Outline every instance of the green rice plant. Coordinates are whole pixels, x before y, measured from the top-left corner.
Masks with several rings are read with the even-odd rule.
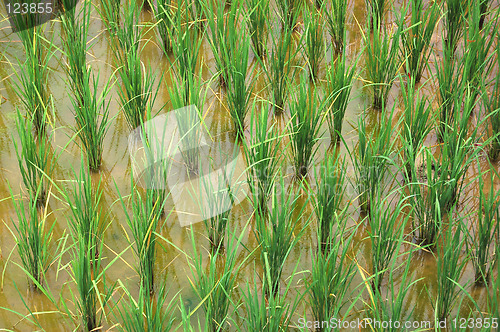
[[[393,149],[394,141],[391,142],[392,127],[391,121],[394,110],[394,107],[389,117],[383,113],[381,117],[381,121],[374,134],[370,137],[366,130],[365,120],[360,117],[358,121],[358,135],[359,139],[358,146],[358,152],[355,156],[350,150],[349,154],[354,166],[356,187],[360,208],[363,213],[367,213],[370,211],[371,201],[375,198],[377,193],[384,188],[383,181],[386,175],[391,162],[390,155]]]
[[[437,61],[436,71],[436,75],[439,87],[440,105],[439,127],[438,132],[438,137],[442,142],[445,129],[447,125],[453,122],[453,101],[457,98],[455,94],[457,86],[461,85],[461,82],[459,74],[459,69],[456,62],[453,58],[452,49],[445,43],[443,46],[443,56],[441,61]]]
[[[304,18],[305,32],[304,30],[305,37],[304,41],[305,43],[304,47],[310,79],[315,82],[319,79],[318,76],[320,65],[325,55],[325,44],[321,22],[321,15],[315,8],[311,9],[307,6],[306,6]]]
[[[238,272],[242,265],[241,261],[237,266],[237,252],[245,232],[246,226],[239,235],[234,234],[229,238],[227,250],[224,256],[218,249],[208,256],[208,267],[204,267],[202,254],[197,249],[193,230],[191,227],[191,237],[193,249],[193,253],[190,263],[190,268],[194,278],[191,282],[194,290],[202,302],[203,307],[205,311],[205,331],[220,331],[225,330],[229,322],[229,311],[230,305],[234,305],[232,298],[232,294],[237,282]]]
[[[303,4],[303,0],[278,0],[276,3],[277,7],[278,15],[282,24],[282,28],[286,31],[287,29],[294,30],[300,15]]]
[[[170,331],[173,327],[175,321],[174,312],[174,305],[177,299],[175,295],[169,302],[168,298],[169,293],[164,281],[162,282],[156,296],[153,300],[147,290],[141,283],[139,290],[139,294],[136,301],[131,293],[125,286],[121,280],[117,281],[126,296],[128,300],[118,307],[118,314],[113,313],[116,318],[120,318],[122,322],[118,327],[120,331],[133,332],[149,331],[156,332]]]
[[[269,113],[269,109],[265,103],[262,103],[260,113],[257,114],[256,107],[256,101],[254,101],[250,116],[250,132],[253,133],[248,141],[244,140],[244,152],[249,169],[246,173],[253,204],[255,211],[259,214],[264,215],[267,211],[267,203],[271,198],[273,185],[282,160],[283,152],[281,145],[283,136],[277,136],[275,122],[268,126]]]
[[[269,1],[265,0],[247,0],[246,2],[247,10],[249,11],[247,21],[247,29],[250,36],[253,47],[254,52],[258,57],[262,58],[266,55],[268,38],[268,23],[270,12],[269,5]]]
[[[346,190],[345,183],[345,170],[346,168],[345,159],[340,160],[340,157],[326,156],[320,168],[319,174],[315,174],[317,191],[314,202],[314,210],[317,220],[318,236],[319,242],[318,246],[321,252],[325,252],[331,245],[330,241],[335,234],[331,234],[334,230],[334,226],[345,219],[346,215],[344,209],[341,209],[341,204]]]
[[[443,8],[444,14],[445,35],[443,48],[447,47],[450,51],[448,56],[454,57],[454,54],[458,45],[459,41],[462,37],[465,29],[466,18],[469,0],[447,0],[442,3],[447,8]]]
[[[129,198],[127,205],[121,195],[120,200],[123,208],[128,226],[132,232],[133,246],[134,252],[139,261],[139,265],[137,271],[139,275],[141,284],[151,296],[154,292],[154,269],[156,258],[156,251],[157,233],[159,224],[167,197],[157,196],[153,190],[146,190],[144,194],[131,182],[132,192]],[[131,212],[126,208],[130,206]]]
[[[324,251],[318,251],[312,256],[311,279],[306,282],[308,288],[309,302],[314,320],[319,322],[328,321],[333,317],[340,317],[343,313],[343,309],[347,306],[347,313],[349,313],[353,307],[356,300],[351,301],[349,290],[356,272],[354,261],[349,256],[349,252],[353,237],[353,233],[345,235],[347,231],[346,226],[347,217],[346,208],[342,212],[334,215],[337,223],[329,235],[329,240]],[[328,329],[317,328],[316,331],[324,331]],[[320,233],[317,241],[322,241]]]
[[[357,64],[359,58],[350,65],[347,64],[347,57],[345,51],[341,57],[337,57],[335,61],[333,53],[331,65],[327,67],[325,97],[327,100],[326,120],[328,124],[332,145],[340,143],[342,130],[342,126],[350,95],[353,83],[353,79]]]
[[[322,14],[326,19],[327,24],[332,41],[335,53],[340,54],[344,47],[346,35],[347,12],[348,0],[331,0],[331,11],[326,6],[326,1],[322,8]]]
[[[410,182],[413,178],[413,171],[415,171],[416,159],[423,146],[425,139],[432,129],[432,105],[423,94],[420,88],[416,89],[414,80],[409,80],[406,85],[401,78],[401,90],[404,109],[403,128],[401,134],[403,145],[404,160],[406,176]]]
[[[491,4],[492,1],[490,0],[480,0],[480,11],[481,15],[479,21],[479,28],[482,29],[483,29],[485,19],[488,13],[488,9]]]
[[[46,42],[40,26],[36,26],[30,29],[23,29],[24,26],[20,23],[16,23],[21,30],[17,32],[23,44],[26,58],[23,62],[20,58],[16,58],[20,70],[14,70],[14,74],[17,79],[13,84],[14,90],[33,122],[33,127],[36,132],[44,132],[49,118],[49,110],[52,98],[48,88],[49,62],[54,54],[54,49],[51,45],[53,40]],[[21,19],[15,19],[15,21],[24,21]]]
[[[387,10],[388,1],[384,0],[365,0],[367,11],[367,16],[370,23],[370,27],[372,28],[376,27],[380,29],[380,28],[383,23],[384,17]]]
[[[301,179],[307,176],[309,168],[312,163],[318,147],[318,142],[321,136],[320,131],[323,118],[322,115],[326,104],[318,99],[316,89],[310,90],[303,75],[301,81],[297,90],[295,99],[290,105],[291,118],[290,123],[290,134],[292,151],[294,162],[296,179]]]
[[[145,66],[142,62],[140,57],[143,50],[139,46],[142,30],[138,27],[139,11],[135,3],[125,6],[125,17],[124,26],[118,30],[118,39],[120,47],[112,46],[118,66],[118,72],[122,85],[118,92],[124,115],[131,129],[139,127],[146,119],[146,115],[152,108],[158,92],[159,84],[155,87],[156,75],[151,66]]]
[[[153,10],[157,24],[158,33],[161,40],[161,46],[163,51],[167,56],[172,50],[172,42],[174,30],[173,24],[175,23],[173,18],[175,14],[173,12],[174,9],[171,3],[171,0],[162,0],[157,2],[156,6],[153,6]]]
[[[96,6],[99,13],[107,29],[112,36],[112,37],[116,35],[118,30],[120,27],[120,9],[122,5],[121,0],[101,0],[98,7]]]
[[[379,289],[372,290],[367,288],[370,295],[371,305],[369,304],[371,320],[368,324],[373,331],[400,331],[402,327],[395,324],[385,324],[382,322],[399,322],[410,321],[415,307],[407,308],[407,302],[415,285],[422,279],[412,280],[412,276],[410,270],[412,260],[413,250],[411,250],[408,255],[404,264],[404,269],[401,274],[401,277],[398,276],[401,266],[397,266],[396,259],[392,260],[389,270],[387,293],[383,294]],[[397,286],[399,280],[399,288]]]
[[[274,113],[278,115],[282,114],[289,97],[289,86],[295,75],[295,69],[293,66],[293,60],[297,52],[291,50],[292,40],[292,30],[287,28],[286,27],[280,39],[271,34],[272,47],[266,62],[259,59],[261,63],[271,91],[272,97],[271,99],[274,107]]]
[[[487,84],[483,86],[482,98],[485,112],[485,116],[488,120],[487,130],[490,141],[488,152],[488,155],[491,161],[497,161],[500,154],[500,135],[499,137],[500,129],[500,76],[496,75],[494,80],[490,86],[491,91],[487,91]],[[500,56],[500,43],[497,43],[495,52],[498,59]]]
[[[459,222],[455,227],[451,223],[442,238],[442,241],[437,247],[436,259],[437,263],[437,297],[435,303],[435,316],[441,321],[447,318],[451,312],[455,303],[459,297],[462,288],[457,285],[467,263],[467,259],[461,259],[462,251],[464,247],[465,238],[461,237],[462,231],[462,226]]]
[[[17,109],[16,126],[20,142],[20,148],[17,142],[13,139],[14,145],[23,182],[28,191],[30,198],[37,198],[36,205],[40,207],[45,204],[47,197],[47,184],[46,175],[51,175],[52,167],[50,148],[50,138],[41,132],[35,133],[33,127],[35,122],[29,115],[24,118]],[[45,121],[42,117],[43,123]]]
[[[406,70],[411,79],[416,83],[420,82],[424,70],[427,65],[431,49],[431,39],[440,15],[439,5],[437,2],[424,9],[424,0],[411,0],[411,18],[408,24],[409,26],[402,35],[402,44],[403,56],[406,61]]]
[[[464,33],[465,47],[464,56],[462,60],[462,75],[464,80],[474,88],[474,92],[477,96],[481,92],[481,88],[483,84],[483,77],[487,77],[495,63],[491,60],[493,55],[490,51],[493,46],[494,38],[498,25],[498,18],[491,22],[483,29],[479,28],[479,23],[481,15],[479,2],[472,2],[467,20],[468,26]]]
[[[372,87],[373,93],[373,108],[379,110],[383,108],[387,100],[388,95],[401,65],[401,58],[399,50],[399,45],[402,32],[402,24],[398,24],[394,31],[389,31],[376,24],[373,29],[370,35],[364,34],[364,40],[366,47],[366,56],[365,60],[367,80],[371,83],[367,85]],[[401,17],[397,19],[400,23],[404,19],[406,11],[404,9]],[[379,19],[375,17],[375,22]]]
[[[278,294],[274,296],[266,296],[265,287],[259,295],[258,282],[254,276],[253,282],[246,283],[246,290],[243,291],[243,301],[247,314],[244,320],[244,326],[238,330],[243,331],[254,331],[273,332],[277,331],[282,332],[288,331],[292,322],[292,317],[304,295],[297,295],[290,300],[287,296],[289,294],[293,279],[292,276],[287,283],[284,293],[282,295]],[[268,275],[272,273],[269,265],[264,265],[264,275]],[[297,268],[298,264],[295,265],[294,275]]]
[[[227,70],[222,73],[227,76],[225,77],[227,98],[229,110],[234,126],[237,138],[242,139],[244,135],[245,126],[245,119],[247,114],[252,93],[254,80],[247,81],[249,74],[248,67],[250,39],[243,29],[239,33],[232,29],[227,32],[235,35],[227,40],[235,42],[224,49],[225,63],[228,65]],[[235,7],[239,0],[232,3]]]
[[[486,285],[490,282],[491,273],[494,269],[494,265],[499,259],[495,256],[491,257],[491,253],[495,247],[495,239],[498,239],[499,233],[498,221],[500,220],[500,192],[496,191],[493,185],[494,181],[494,177],[493,173],[489,172],[489,176],[491,183],[489,189],[485,188],[484,181],[482,175],[478,175],[479,181],[479,207],[477,213],[477,222],[473,227],[471,232],[465,231],[468,236],[467,246],[472,257],[472,263],[474,267],[475,277],[475,283],[478,285]],[[488,190],[487,195],[484,191]],[[479,162],[478,166],[480,170]]]
[[[86,71],[84,75],[84,84],[81,97],[81,105],[78,99],[73,99],[73,105],[75,110],[76,126],[76,134],[79,138],[87,158],[88,165],[92,171],[96,171],[100,168],[102,161],[104,138],[109,128],[110,124],[108,117],[109,115],[109,99],[107,100],[110,89],[109,80],[102,92],[98,97],[98,92],[99,75],[93,76],[90,71]],[[91,74],[92,76],[92,87],[90,80]]]
[[[45,273],[49,266],[51,256],[50,252],[52,233],[55,223],[48,225],[47,214],[45,210],[39,213],[37,203],[39,200],[38,195],[41,194],[41,185],[34,193],[29,193],[30,197],[27,207],[21,198],[17,200],[9,186],[10,193],[14,206],[17,217],[17,222],[13,222],[17,235],[13,235],[21,261],[21,265],[24,271],[28,276],[29,284],[32,289],[38,290],[45,281]]]
[[[279,298],[280,281],[285,262],[292,249],[298,241],[307,226],[308,221],[296,232],[298,221],[303,214],[305,203],[297,214],[298,206],[297,201],[299,197],[293,188],[286,188],[284,182],[283,177],[281,180],[275,184],[271,198],[271,205],[266,215],[256,214],[255,230],[255,234],[260,246],[260,258],[262,266],[265,266],[266,273],[264,274],[263,283],[264,292],[268,298],[273,297]]]
[[[404,230],[408,220],[408,215],[402,212],[411,207],[406,198],[401,198],[397,197],[399,193],[396,191],[386,194],[379,190],[373,197],[372,203],[370,207],[368,221],[370,229],[368,231],[371,244],[371,259],[373,276],[372,285],[373,290],[380,289],[383,278],[390,266],[395,256],[397,257],[404,239]],[[394,203],[394,199],[398,200]],[[391,205],[394,206],[392,210]]]

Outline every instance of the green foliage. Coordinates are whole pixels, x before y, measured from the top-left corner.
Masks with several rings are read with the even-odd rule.
[[[326,7],[327,2],[324,3],[322,7],[322,14],[326,19],[327,24],[331,38],[332,38],[333,48],[337,54],[341,53],[344,47],[346,35],[347,12],[348,0],[331,0],[331,10]]]
[[[304,14],[305,36],[304,43],[305,41],[305,53],[309,70],[309,76],[312,81],[317,82],[319,73],[320,65],[325,55],[325,42],[323,36],[322,26],[320,22],[321,15],[315,8],[311,9],[307,6]]]
[[[269,1],[265,0],[247,0],[246,3],[249,12],[247,20],[247,29],[250,36],[253,47],[254,52],[257,56],[262,58],[266,55],[268,38],[268,24],[270,11],[269,6]]]

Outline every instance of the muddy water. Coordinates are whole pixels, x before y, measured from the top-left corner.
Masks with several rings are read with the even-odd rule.
[[[5,56],[0,63],[0,94],[3,98],[0,108],[0,265],[1,278],[0,306],[7,308],[0,311],[0,328],[30,331],[35,326],[22,317],[28,313],[23,303],[22,297],[46,331],[68,331],[74,328],[72,321],[58,312],[46,295],[27,291],[27,281],[18,265],[20,260],[16,250],[12,224],[17,218],[9,196],[9,187],[16,196],[22,193],[21,177],[18,169],[17,158],[12,140],[18,139],[15,129],[15,114],[19,101],[10,85],[16,79],[11,75],[17,68],[15,57],[23,57],[23,51],[16,35],[11,33],[5,20],[0,25],[0,51]],[[119,255],[119,259],[107,270],[106,279],[110,284],[120,279],[127,285],[133,295],[137,296],[139,279],[134,269],[136,262],[125,233],[128,228],[119,198],[130,193],[131,164],[127,148],[130,129],[121,113],[115,86],[111,93],[110,115],[112,123],[104,143],[104,160],[101,173],[94,175],[96,181],[100,176],[104,190],[103,206],[106,213],[103,219],[111,222],[105,233],[104,265]],[[56,116],[52,144],[53,151],[59,155],[53,178],[58,185],[65,186],[80,170],[80,150],[74,142],[67,143],[72,135],[71,127],[75,126],[67,80],[60,60],[63,56],[57,51],[50,64],[51,69],[49,87],[54,99]],[[411,290],[405,304],[405,310],[409,313],[414,306],[412,320],[433,320],[432,300],[436,293],[436,262],[431,253],[419,252],[413,259],[411,267],[414,280],[422,278]],[[190,285],[191,272],[186,256],[168,244],[163,243],[165,250],[159,248],[157,256],[157,275],[167,272],[167,279],[172,295],[180,291],[185,305],[193,310],[200,302]],[[364,115],[363,111],[371,100],[368,90],[363,88],[361,59],[359,76],[354,85],[343,128],[345,143],[340,146],[340,153],[347,156],[347,149],[354,149],[357,141],[357,122],[359,116],[366,116],[369,131],[377,121],[377,112],[369,111]],[[311,254],[315,247],[315,229],[313,220],[306,217],[313,212],[309,203],[302,223],[311,222],[289,259],[282,276],[289,277],[299,261],[298,271],[305,271],[295,276],[289,300],[305,290],[304,279],[311,264]],[[112,54],[108,41],[109,36],[94,9],[88,36],[93,45],[87,57],[93,71],[100,74],[100,88],[114,72]],[[233,142],[232,123],[227,110],[224,94],[215,83],[209,87],[204,112],[212,117],[209,129],[214,141],[230,147]],[[163,112],[171,110],[168,88],[171,84],[169,77],[170,63],[157,46],[154,32],[144,35],[143,62],[164,73],[155,107],[158,111],[165,105]],[[370,262],[370,247],[366,224],[354,199],[354,187],[348,186],[345,204],[350,204],[350,225],[361,224],[355,236],[352,255],[356,255],[360,266],[368,270]],[[69,298],[76,291],[66,265],[71,257],[67,253],[51,265],[47,274],[47,283],[54,298]],[[348,33],[348,51],[351,59],[360,51],[366,13],[364,0],[356,0],[350,7],[351,16]],[[174,210],[163,222],[162,235],[188,254],[192,252],[189,228],[180,226],[180,211]],[[252,229],[251,204],[247,199],[232,209],[230,229],[238,234],[250,220],[243,241],[247,248],[255,248],[257,244]],[[50,200],[48,222],[55,223],[53,239],[55,253],[57,241],[68,234],[67,219],[69,207],[55,198]],[[201,47],[202,77],[208,81],[215,70],[215,62],[206,38]],[[253,279],[254,273],[263,274],[257,254],[242,267],[238,282],[242,286]],[[474,184],[464,189],[460,203],[461,211],[471,211],[477,207],[478,186]],[[328,129],[325,123],[315,163],[319,164],[327,152],[331,150]],[[203,224],[198,222],[192,226],[196,243],[203,248],[205,258],[208,245]],[[61,47],[60,37],[61,25],[55,21],[45,26],[47,36],[54,36],[53,45]],[[349,315],[349,319],[367,317],[362,300],[369,301],[366,291]],[[484,288],[472,288],[469,292],[483,309],[488,290]],[[400,99],[399,82],[395,82],[389,97],[389,108]],[[473,270],[470,263],[459,281],[463,286],[473,279]],[[311,320],[311,315],[304,300],[292,322],[305,315]],[[425,93],[433,100],[437,82],[431,81],[424,88]],[[293,164],[288,160],[283,168],[287,170],[286,183],[292,183]],[[264,75],[257,76],[256,86],[266,96]],[[353,283],[354,296],[365,287],[354,288],[363,281],[358,272]],[[108,311],[108,322],[103,325],[111,330],[118,320]],[[281,118],[276,119],[280,128],[288,121],[290,113],[286,112]],[[425,143],[430,146],[437,144],[436,135],[433,131]],[[251,54],[250,65],[257,73],[260,65]],[[471,179],[478,175],[478,168],[472,167],[466,175]],[[440,49],[440,38],[437,32],[434,38],[437,55]],[[481,156],[481,170],[489,169],[488,160]],[[241,263],[249,252],[241,248],[238,255]],[[200,308],[193,317],[193,323],[204,317]],[[151,21],[151,14],[143,13],[141,20],[145,22]],[[168,200],[167,210],[174,207],[174,201]],[[304,192],[301,202],[307,202],[308,193]],[[350,165],[348,176],[353,179],[353,169]],[[498,189],[500,180],[495,178],[494,188]],[[396,118],[402,112],[396,104]],[[469,314],[453,311],[452,316]],[[76,315],[75,307],[70,304],[70,310]],[[237,289],[234,296],[239,297],[242,293]],[[238,317],[232,325],[242,323]],[[435,70],[431,60],[430,73]],[[327,54],[323,69],[330,58]],[[423,81],[431,76],[426,72]],[[401,4],[398,0],[395,8],[400,8]],[[399,257],[398,261],[404,262],[405,257]],[[400,173],[396,179],[402,180]]]

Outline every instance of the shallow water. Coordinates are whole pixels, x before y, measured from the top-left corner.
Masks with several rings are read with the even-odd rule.
[[[8,22],[4,20],[0,25],[0,51],[5,57],[0,63],[0,95],[6,99],[0,106],[0,263],[1,278],[0,305],[9,310],[0,310],[0,329],[27,331],[34,329],[34,325],[20,316],[29,313],[23,304],[24,300],[46,331],[67,331],[75,329],[72,322],[57,311],[45,295],[28,291],[28,282],[18,265],[20,260],[16,250],[12,224],[18,220],[10,199],[9,188],[17,195],[21,194],[22,183],[13,142],[18,139],[15,129],[15,115],[19,100],[10,85],[15,79],[12,74],[17,68],[15,58],[23,56],[22,45],[8,27]],[[99,173],[93,175],[96,181],[100,176],[104,192],[103,197],[104,219],[110,222],[104,236],[103,264],[110,263],[117,255],[121,256],[105,273],[109,285],[120,279],[126,284],[133,295],[137,296],[139,279],[134,269],[136,262],[125,233],[128,229],[119,196],[130,194],[131,163],[127,145],[130,128],[121,112],[115,85],[111,93],[110,116],[112,123],[105,139],[103,167]],[[59,185],[66,185],[65,180],[74,179],[80,168],[80,153],[77,144],[68,142],[75,124],[69,90],[62,65],[58,61],[63,58],[58,50],[50,63],[51,70],[49,87],[54,99],[56,117],[54,127],[52,146],[55,153],[61,153],[53,174],[54,181]],[[412,259],[411,270],[414,280],[420,279],[410,291],[404,308],[408,313],[413,309],[412,320],[433,320],[434,313],[431,303],[436,293],[436,261],[432,254],[419,251]],[[157,248],[157,275],[165,272],[172,296],[180,290],[185,305],[193,310],[200,300],[190,286],[191,271],[186,256],[172,246],[161,241],[165,250]],[[204,111],[213,119],[208,127],[214,141],[227,149],[235,141],[223,91],[213,81],[208,92]],[[88,39],[93,43],[87,59],[94,72],[100,72],[100,88],[115,70],[107,34],[97,12],[93,10]],[[305,290],[304,280],[311,265],[311,254],[315,249],[315,227],[313,222],[308,227],[287,261],[283,274],[285,278],[292,274],[298,261],[297,271],[304,271],[294,277],[290,300]],[[157,69],[163,75],[155,108],[164,112],[171,109],[168,87],[172,84],[169,77],[170,62],[156,45],[154,32],[150,31],[143,37],[144,49],[142,59],[145,64]],[[340,153],[345,156],[357,143],[357,120],[371,100],[361,78],[363,74],[362,70],[353,88],[343,127],[344,142],[340,147]],[[351,253],[363,268],[369,271],[370,247],[367,224],[356,203],[353,187],[349,185],[346,192],[345,204],[351,204],[349,225],[361,224],[356,232]],[[47,273],[47,283],[54,297],[70,298],[75,289],[66,265],[71,260],[67,252],[60,260],[51,265]],[[240,233],[248,222],[243,242],[248,249],[258,246],[253,232],[250,200],[244,200],[232,209],[229,230]],[[162,236],[189,254],[192,250],[189,228],[180,226],[180,211],[175,210],[163,221]],[[356,0],[350,7],[355,19],[351,18],[348,33],[348,50],[351,58],[361,49],[362,31],[359,27],[365,25],[365,0]],[[67,220],[68,206],[52,198],[49,202],[49,222],[56,222],[53,233],[54,251],[57,240],[68,234]],[[247,282],[253,282],[255,274],[262,275],[258,251],[241,269],[238,279],[239,288],[235,289],[235,297],[239,297]],[[215,61],[206,37],[201,47],[202,77],[208,81],[215,68]],[[462,211],[473,210],[477,205],[479,186],[475,183],[463,190],[459,205]],[[193,227],[195,241],[206,257],[208,244],[203,223],[195,223]],[[325,123],[315,162],[316,168],[330,148],[328,129]],[[60,36],[61,26],[58,21],[45,25],[46,35],[54,37],[53,44],[61,48]],[[369,300],[366,290],[349,315],[349,320],[366,317],[365,307],[361,299]],[[469,292],[481,308],[485,308],[487,288],[470,288]],[[458,283],[465,285],[473,280],[474,271],[470,262]],[[389,108],[401,98],[399,85],[396,81],[389,96]],[[292,320],[293,324],[302,316],[312,317],[304,300]],[[368,132],[378,122],[376,110],[366,113]],[[305,205],[306,215],[300,222],[305,223],[312,210],[306,191],[300,201]],[[436,82],[429,82],[424,89],[429,98],[435,98]],[[286,183],[292,183],[293,165],[288,159],[283,169],[287,170]],[[261,95],[266,96],[264,75],[260,74],[256,81],[256,90],[264,89]],[[104,323],[104,328],[114,330],[117,319],[109,313],[108,322]],[[353,289],[363,281],[358,272],[352,286],[355,296],[363,287]],[[279,129],[283,128],[289,118],[289,112],[277,119]],[[432,146],[438,143],[434,131],[427,138],[426,145]],[[243,262],[249,252],[241,248],[238,254],[239,262]],[[249,65],[257,71],[260,65],[251,54]],[[478,175],[478,169],[471,167],[466,178],[471,179]],[[200,308],[191,319],[193,323],[204,316]],[[436,32],[434,39],[436,50],[440,49],[440,33]],[[144,23],[151,21],[151,14],[143,13],[141,19]],[[481,169],[489,169],[488,160],[482,156]],[[455,309],[452,316],[468,316],[467,310],[458,314]],[[167,203],[167,211],[175,207],[171,198]],[[348,176],[353,179],[353,168],[349,163]],[[495,177],[494,189],[499,189],[500,179]],[[402,110],[396,105],[396,119]],[[395,179],[403,181],[400,171]],[[394,1],[398,9],[402,1]],[[398,257],[398,262],[405,261],[405,257]],[[422,81],[430,77],[427,71]],[[241,325],[240,319],[236,318],[235,324]],[[434,72],[433,60],[429,71]],[[312,169],[309,178],[314,182]],[[322,66],[323,73],[327,60]],[[359,67],[364,67],[361,59]],[[385,278],[383,288],[387,287]]]

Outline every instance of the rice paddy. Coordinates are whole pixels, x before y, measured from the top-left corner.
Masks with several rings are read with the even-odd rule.
[[[500,270],[500,77],[499,2],[495,0],[394,0],[231,0],[138,0],[61,0],[52,9],[59,14],[46,22],[33,13],[8,17],[10,3],[0,8],[0,331],[402,331],[406,327],[386,326],[382,322],[411,322],[411,330],[460,331],[465,324],[471,330],[498,331]]]

